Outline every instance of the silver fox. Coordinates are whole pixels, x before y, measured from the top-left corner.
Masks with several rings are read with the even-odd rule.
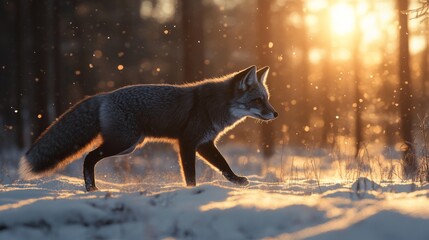
[[[196,153],[216,169],[221,172],[226,179],[233,183],[240,185],[248,185],[247,178],[236,175],[216,147],[215,142],[220,136],[240,122],[246,117],[251,117],[262,120],[271,120],[279,116],[269,102],[269,94],[266,84],[269,67],[262,68],[257,71],[255,65],[243,70],[220,78],[204,80],[193,84],[177,85],[136,85],[124,87],[108,93],[103,93],[86,98],[76,104],[62,115],[43,132],[20,161],[20,173],[25,178],[30,178],[47,174],[79,158],[89,151],[84,160],[83,171],[86,191],[92,191],[97,190],[94,174],[94,168],[97,162],[110,156],[127,154],[142,146],[149,140],[166,140],[178,143],[179,155],[183,176],[187,186],[196,186],[195,169]]]

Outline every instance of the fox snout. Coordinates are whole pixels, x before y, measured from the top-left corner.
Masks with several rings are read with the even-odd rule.
[[[265,108],[263,112],[262,110],[262,120],[272,120],[278,117],[278,113],[277,112],[270,103],[267,102]]]

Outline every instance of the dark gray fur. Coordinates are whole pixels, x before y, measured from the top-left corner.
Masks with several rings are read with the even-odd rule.
[[[240,72],[218,79],[208,80],[188,85],[137,85],[121,88],[112,92],[93,96],[86,99],[77,104],[64,114],[43,133],[26,154],[26,160],[32,172],[37,173],[55,169],[60,163],[86,146],[100,133],[103,142],[85,157],[84,166],[84,174],[85,186],[88,191],[96,190],[94,174],[94,166],[100,160],[110,156],[130,153],[147,138],[174,139],[179,142],[179,154],[186,183],[189,187],[195,185],[195,153],[197,152],[212,165],[216,168],[229,180],[237,184],[244,185],[248,183],[246,178],[235,175],[214,145],[216,138],[227,128],[246,116],[234,115],[231,110],[236,103],[241,106],[240,113],[253,109],[260,108],[259,113],[255,116],[264,120],[274,119],[277,114],[268,102],[267,92],[261,82],[256,81],[256,67],[251,67]],[[265,104],[254,104],[254,98],[265,98]]]
[[[100,99],[103,95],[98,95],[93,97],[87,98],[79,102],[67,111],[48,128],[41,134],[25,155],[30,168],[29,170],[34,173],[42,173],[46,171],[54,170],[61,162],[63,160],[77,152],[84,147],[99,134],[100,130],[99,123],[98,110],[100,106]]]

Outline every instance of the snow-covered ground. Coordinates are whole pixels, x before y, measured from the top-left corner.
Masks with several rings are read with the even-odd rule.
[[[115,174],[97,173],[98,185],[101,191],[92,193],[84,192],[83,182],[78,173],[71,176],[59,174],[49,177],[31,181],[15,180],[0,185],[0,239],[175,239],[360,239],[429,239],[429,185],[394,180],[384,181],[366,176],[357,177],[353,180],[337,177],[328,177],[328,173],[320,175],[325,166],[312,158],[304,166],[306,178],[298,176],[300,157],[296,156],[282,163],[288,171],[274,175],[268,172],[264,178],[257,175],[249,175],[250,185],[246,187],[234,186],[215,174],[199,175],[199,185],[194,188],[184,188],[176,167],[170,169],[174,177],[154,174],[147,178],[122,180],[113,181]],[[246,167],[252,166],[253,157],[236,161],[233,167],[240,173],[253,172]],[[239,159],[235,154],[242,155],[242,153],[227,152],[229,158]],[[165,167],[174,163],[173,159],[164,163]],[[332,160],[332,165],[339,165]]]
[[[181,183],[160,185],[138,184],[120,185],[103,182],[99,185],[104,190],[94,193],[83,192],[82,180],[72,177],[58,176],[47,179],[28,182],[18,182],[2,186],[0,197],[0,239],[162,239],[166,238],[181,239],[260,239],[264,238],[283,239],[429,239],[429,186],[418,187],[413,184],[377,184],[365,178],[361,178],[351,185],[332,183],[322,183],[319,193],[309,193],[315,183],[304,181],[286,185],[262,181],[256,177],[251,177],[251,184],[245,188],[236,188],[224,181],[204,183],[194,188],[183,188]]]

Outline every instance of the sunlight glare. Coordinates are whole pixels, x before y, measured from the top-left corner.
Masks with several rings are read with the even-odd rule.
[[[208,211],[219,210],[223,210],[235,208],[266,210],[274,210],[287,207],[296,204],[304,204],[310,206],[314,206],[319,202],[317,197],[308,196],[307,201],[303,203],[302,198],[298,197],[292,195],[288,196],[288,201],[284,201],[284,196],[281,194],[272,193],[268,194],[263,191],[255,189],[244,191],[231,192],[225,200],[221,201],[213,201],[201,206],[199,209],[204,212]]]
[[[353,8],[349,5],[344,3],[340,3],[335,5],[330,8],[330,16],[332,31],[334,34],[341,35],[345,35],[353,32],[354,31],[355,21],[355,16]]]
[[[311,11],[319,11],[327,7],[327,2],[322,0],[308,0],[310,1],[306,1],[306,10]]]
[[[147,18],[151,17],[162,23],[169,21],[172,19],[175,13],[175,7],[177,3],[175,0],[169,0],[159,1],[155,4],[151,1],[146,0],[141,2],[140,9],[140,16],[143,18]]]
[[[322,53],[320,49],[318,49],[312,48],[309,53],[309,58],[310,62],[315,63],[319,63],[321,61],[322,57]]]
[[[374,14],[368,14],[368,15],[360,20],[361,28],[363,30],[363,41],[368,43],[373,42],[381,38],[381,33],[379,28],[378,27],[377,16]]]
[[[415,54],[422,52],[425,49],[426,45],[426,41],[425,36],[419,35],[421,36],[411,36],[409,42],[410,40],[410,45],[409,43],[410,49],[410,53],[414,55]]]

